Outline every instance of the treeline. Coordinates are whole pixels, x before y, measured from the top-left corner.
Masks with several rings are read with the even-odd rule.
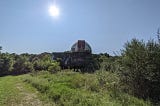
[[[52,60],[51,55],[50,53],[43,53],[38,55],[34,54],[20,54],[20,55],[13,53],[14,54],[4,53],[0,53],[0,76],[9,75],[15,75],[24,74],[30,72],[46,70],[52,72],[54,72],[60,70],[59,63]]]
[[[124,92],[131,94],[137,97],[142,98],[146,100],[148,99],[154,102],[155,103],[160,102],[160,44],[154,41],[155,40],[150,40],[147,42],[142,41],[144,40],[133,39],[129,42],[125,43],[124,48],[125,49],[121,50],[120,56],[116,56],[107,58],[107,57],[103,55],[99,58],[102,60],[101,65],[102,70],[111,71],[109,72],[117,73],[120,78],[120,85],[121,85],[119,89],[120,89]]]

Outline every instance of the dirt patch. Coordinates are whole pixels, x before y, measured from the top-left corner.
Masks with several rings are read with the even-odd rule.
[[[20,101],[16,106],[52,106],[48,104],[44,104],[37,96],[37,92],[33,93],[34,92],[29,91],[25,88],[24,87],[21,83],[17,83],[19,84],[16,84],[16,88],[18,89],[21,96],[21,100]],[[14,106],[13,104],[12,106]]]

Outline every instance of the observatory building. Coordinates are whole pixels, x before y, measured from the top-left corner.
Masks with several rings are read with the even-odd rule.
[[[91,53],[92,52],[91,47],[85,40],[79,40],[74,44],[73,45],[71,48],[71,52],[86,52]]]
[[[81,69],[81,70],[83,69],[87,69],[86,67],[90,65],[88,64],[92,64],[92,50],[90,45],[84,40],[79,40],[71,46],[71,50],[67,52],[56,52],[52,53],[53,55],[53,60],[59,61],[60,63],[60,67],[61,65],[62,69],[68,68]]]

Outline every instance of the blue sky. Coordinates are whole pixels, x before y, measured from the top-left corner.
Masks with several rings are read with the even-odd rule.
[[[69,50],[73,43],[80,39],[86,40],[92,47],[94,53],[106,52],[112,55],[114,51],[115,52],[120,51],[123,47],[124,43],[133,38],[143,39],[146,41],[152,38],[156,39],[156,32],[160,24],[160,0],[56,0],[56,4],[60,10],[60,17],[56,18],[50,16],[48,10],[49,7],[53,1],[51,0],[0,0],[0,44],[3,48],[3,52],[16,53],[32,53],[53,52],[57,51],[57,52]]]

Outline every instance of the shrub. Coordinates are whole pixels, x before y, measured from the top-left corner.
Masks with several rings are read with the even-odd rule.
[[[125,44],[125,48],[122,52],[122,56],[121,65],[123,68],[124,69],[120,71],[122,83],[126,84],[126,88],[128,88],[129,92],[130,92],[138,97],[146,99],[151,98],[154,100],[159,101],[160,99],[160,61],[160,44],[158,44],[152,40],[151,40],[146,43],[142,41],[136,40],[138,39],[134,39],[130,42],[128,42]]]
[[[48,71],[52,73],[54,73],[60,71],[61,69],[58,62],[51,62],[48,68]]]
[[[30,61],[29,63],[29,58],[28,58],[25,56],[17,56],[15,60],[15,62],[13,66],[12,74],[19,75],[17,74],[22,74],[26,73],[31,72],[34,70],[33,67],[32,63]]]
[[[5,75],[10,74],[13,68],[14,61],[12,57],[7,53],[6,54],[4,53],[1,54],[0,52],[0,76],[3,75],[1,76]]]

